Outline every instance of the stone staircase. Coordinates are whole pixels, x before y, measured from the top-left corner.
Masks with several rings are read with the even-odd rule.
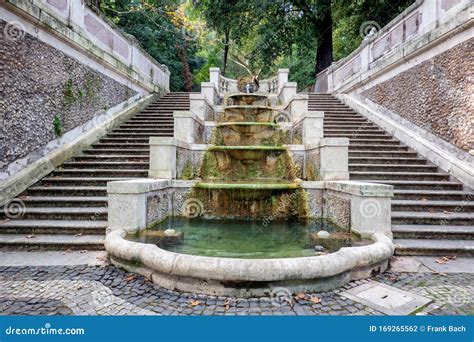
[[[474,256],[474,193],[463,188],[463,184],[438,168],[373,123],[344,104],[330,94],[309,94],[309,110],[325,111],[324,124],[324,137],[349,137],[349,163],[350,179],[394,185],[394,197],[392,201],[392,229],[397,247],[396,255],[443,255],[450,254]]]
[[[86,250],[96,250],[103,249],[103,241],[107,224],[107,198],[106,185],[108,181],[148,176],[149,160],[149,147],[148,142],[150,136],[173,136],[173,110],[189,110],[189,93],[169,93],[106,135],[80,154],[68,161],[28,189],[17,198],[25,204],[17,218],[9,219],[4,208],[0,213],[0,250]]]

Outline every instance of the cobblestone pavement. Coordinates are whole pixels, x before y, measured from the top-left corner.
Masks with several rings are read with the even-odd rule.
[[[343,288],[328,292],[312,293],[291,297],[282,292],[279,297],[251,298],[245,299],[207,296],[175,292],[164,289],[142,277],[110,266],[53,266],[49,267],[0,267],[0,315],[197,315],[380,315],[381,313],[366,306],[341,296],[342,291],[372,280],[380,282],[433,299],[433,302],[423,309],[421,314],[436,315],[474,315],[474,274],[459,273],[451,274],[416,273],[401,273],[387,272],[367,280],[351,282]]]

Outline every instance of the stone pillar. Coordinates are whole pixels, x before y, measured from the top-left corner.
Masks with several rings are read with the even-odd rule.
[[[300,120],[308,111],[308,102],[309,96],[306,94],[296,94],[294,95],[293,95],[289,103],[286,108],[286,110],[290,113],[292,121],[294,122]]]
[[[289,69],[278,69],[278,92],[282,91],[281,90],[285,85],[288,81]]]
[[[181,145],[177,139],[169,137],[150,137],[150,162],[149,177],[152,178],[175,179],[176,177],[177,147]]]
[[[324,116],[324,112],[320,111],[311,111],[305,113],[302,119],[302,141],[305,146],[311,145],[318,144],[324,136],[323,125]]]
[[[213,110],[206,97],[204,94],[199,94],[191,93],[190,96],[190,111],[197,115],[200,119],[204,121],[209,119],[208,118],[212,115],[212,110]]]
[[[393,196],[393,186],[373,183],[367,183],[355,181],[337,181],[333,182],[326,182],[326,188],[335,191],[349,194],[350,204],[351,230],[355,231],[363,237],[369,237],[374,233],[382,233],[392,238],[391,227],[391,199]]]
[[[212,105],[218,104],[217,103],[217,101],[219,97],[218,89],[217,85],[211,82],[202,82],[201,85],[201,94],[204,95],[208,102]]]
[[[170,187],[170,182],[165,180],[138,179],[132,180],[107,182],[108,202],[108,225],[107,232],[117,229],[124,229],[129,232],[134,232],[146,228],[147,224],[147,193],[153,190],[162,189]]]
[[[349,138],[324,138],[320,140],[320,172],[319,172],[321,179],[325,181],[336,180],[345,180],[349,179],[348,158],[348,154]]]
[[[199,118],[196,114],[190,111],[176,111],[173,113],[174,121],[174,138],[179,141],[184,142],[190,144],[196,143],[203,138],[198,135],[202,135],[204,125],[204,121]]]
[[[210,79],[210,83],[214,83],[217,89],[219,89],[220,70],[220,68],[218,67],[211,67],[210,69],[209,67]]]
[[[289,102],[297,93],[297,83],[295,82],[286,82],[281,88],[279,84],[279,97],[282,103],[285,104]]]

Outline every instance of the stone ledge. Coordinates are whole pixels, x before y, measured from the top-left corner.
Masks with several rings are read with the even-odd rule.
[[[389,185],[373,183],[369,183],[356,181],[326,181],[326,189],[332,190],[358,196],[365,197],[393,197],[393,186]]]
[[[190,144],[187,143],[172,137],[150,137],[149,142],[150,146],[173,146],[188,149],[190,149]]]
[[[200,125],[204,126],[204,122],[205,123],[198,115],[191,111],[175,111],[173,112],[173,116],[176,120],[176,118],[188,118],[198,122]]]
[[[107,183],[107,194],[138,194],[147,193],[153,191],[165,189],[171,187],[171,181],[166,179],[150,179],[145,178],[141,179],[135,179],[123,181],[113,181]]]

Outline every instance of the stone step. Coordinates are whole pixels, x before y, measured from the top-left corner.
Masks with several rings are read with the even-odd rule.
[[[423,181],[401,180],[378,180],[372,179],[366,178],[368,179],[359,179],[364,182],[374,183],[385,184],[394,186],[394,189],[399,190],[423,190],[421,191],[430,190],[462,190],[463,186],[461,183],[452,181]]]
[[[122,147],[123,147],[123,151],[127,151],[127,152],[132,149],[139,149],[142,151],[149,151],[149,142],[143,143],[120,143],[108,142],[105,142],[101,143],[97,143],[90,146],[94,149],[100,150],[107,149],[116,149]]]
[[[113,169],[59,169],[54,171],[53,176],[67,177],[71,176],[72,177],[106,177],[123,178],[127,178],[148,177],[148,168],[140,170],[141,169],[119,169],[121,170]]]
[[[21,212],[19,219],[28,220],[41,220],[45,219],[54,220],[107,220],[107,208],[103,207],[86,207],[88,208],[80,207],[25,207]],[[6,219],[7,217],[5,211],[0,211],[0,219]]]
[[[365,144],[355,143],[353,142],[349,144],[349,154],[353,151],[362,152],[360,151],[373,152],[382,152],[386,153],[388,151],[395,152],[400,151],[407,152],[408,148],[408,147],[404,145],[370,144]]]
[[[132,132],[132,131],[125,133],[113,133],[113,132],[108,134],[107,137],[112,138],[149,138],[150,136],[154,136],[158,134],[164,134],[169,133],[173,134],[174,130],[173,128],[163,128],[161,129],[155,130],[155,133],[148,133]]]
[[[474,221],[474,213],[443,213],[419,212],[397,211],[392,211],[392,225],[405,224],[439,225],[473,225]]]
[[[439,240],[429,239],[395,239],[394,242],[396,246],[395,255],[426,255],[443,256],[447,255],[468,256],[474,256],[474,240],[447,240],[443,239]]]
[[[107,197],[95,196],[24,196],[20,198],[22,200],[26,207],[103,207],[107,206]]]
[[[140,148],[142,149],[137,148],[133,149],[133,148],[122,149],[118,148],[95,148],[83,150],[83,153],[89,155],[123,155],[127,156],[132,154],[138,157],[145,157],[143,156],[149,157],[149,147],[150,146],[146,145],[146,148]]]
[[[379,129],[379,127],[374,124],[370,122],[366,122],[368,123],[358,124],[351,124],[341,123],[337,124],[331,123],[324,123],[323,126],[325,130],[327,129],[331,129],[346,130],[355,131],[363,129]]]
[[[149,166],[149,162],[147,161],[144,162],[140,161],[73,161],[69,162],[65,162],[62,166],[62,170],[81,169],[93,169],[97,168],[102,169],[109,169],[120,170],[124,169],[133,170],[137,169],[140,170],[148,170]]]
[[[429,200],[421,201],[423,200],[391,200],[391,206],[393,211],[402,211],[423,212],[427,211],[431,213],[436,212],[440,212],[448,214],[455,213],[474,212],[474,202],[455,201]]]
[[[104,250],[103,244],[105,235],[85,235],[81,236],[52,234],[42,234],[32,238],[27,237],[27,235],[15,234],[0,234],[0,250],[26,250],[30,251],[39,250]]]
[[[376,180],[407,180],[416,181],[414,180],[426,181],[430,180],[437,181],[445,181],[449,180],[450,176],[448,173],[435,172],[387,172],[381,171],[377,172],[373,171],[350,171],[350,180],[363,180],[367,179]]]
[[[129,137],[132,133],[133,135],[134,136],[139,135],[148,136],[152,136],[155,134],[160,134],[160,133],[173,131],[174,133],[174,126],[172,125],[163,125],[162,127],[156,128],[125,128],[115,129],[113,132],[111,136],[115,136],[116,133],[121,133],[125,134]]]
[[[353,150],[349,150],[349,158],[360,158],[364,159],[369,158],[373,158],[377,159],[384,158],[396,158],[409,159],[417,157],[417,153],[410,151],[396,151],[398,150],[386,151],[383,150],[379,151],[373,151]],[[415,160],[421,160],[420,158]]]
[[[141,162],[147,162],[148,164],[149,158],[149,153],[144,154],[129,155],[125,154],[93,154],[83,155],[77,156],[73,158],[74,161],[87,162],[101,161],[105,162],[112,161],[122,161],[126,162],[130,161]]]
[[[389,135],[384,132],[380,132],[367,134],[366,132],[359,132],[355,131],[351,133],[332,133],[324,131],[324,137],[331,138],[331,137],[354,138],[365,139],[370,140],[386,139],[388,140],[393,138]]]
[[[128,148],[133,147],[131,146],[135,147],[139,145],[144,146],[149,144],[149,138],[146,138],[140,137],[138,138],[102,138],[99,140],[100,144],[113,145],[119,145],[124,146],[124,145]],[[158,134],[152,136],[159,136],[170,137],[173,135],[171,134],[161,134],[157,135]],[[93,146],[97,146],[95,143]]]
[[[95,178],[93,174],[92,177],[50,177],[42,179],[38,184],[38,186],[106,186],[108,182],[113,181],[126,180],[131,178],[123,178],[101,177],[96,177]]]
[[[352,144],[361,145],[386,145],[384,146],[391,145],[400,145],[400,141],[392,139],[389,135],[387,138],[381,139],[380,138],[374,139],[369,139],[365,138],[361,139],[355,138],[349,138],[349,142]]]
[[[352,125],[364,124],[364,123],[368,122],[367,119],[363,118],[357,119],[351,119],[337,118],[339,119],[333,118],[324,118],[324,124],[333,125],[341,124]]]
[[[158,130],[162,128],[168,129],[174,127],[174,119],[165,119],[161,120],[156,120],[136,121],[124,123],[113,131],[114,133],[118,131],[125,131],[129,132],[131,131],[141,133],[145,131],[152,130]]]
[[[86,234],[98,235],[105,234],[107,226],[107,220],[100,221],[100,220],[95,221],[87,220],[83,221],[77,220],[9,220],[9,221],[0,221],[0,234],[24,234],[28,235],[35,234],[71,234],[75,235],[77,234],[88,235]]]
[[[368,171],[366,172],[372,171],[376,172],[379,170],[384,170],[384,172],[389,172],[393,171],[393,174],[398,174],[405,171],[409,173],[414,173],[412,172],[421,173],[436,173],[437,169],[437,166],[431,165],[423,165],[401,164],[355,164],[349,163],[349,171]]]
[[[34,186],[29,188],[25,192],[26,195],[35,196],[107,196],[107,186],[43,186]]]
[[[362,128],[356,130],[348,129],[332,128],[328,128],[324,129],[324,133],[327,134],[346,134],[350,135],[355,134],[379,134],[384,133],[382,134],[387,134],[386,132],[378,128],[372,127],[360,127]]]
[[[413,165],[415,164],[420,165],[424,165],[428,162],[423,159],[419,159],[415,157],[409,158],[403,158],[395,156],[391,157],[353,157],[349,153],[349,165],[371,165],[378,164],[378,165],[382,164],[384,167],[388,164],[407,165]],[[395,165],[390,165],[393,166]]]
[[[441,200],[450,201],[450,200],[466,202],[469,201],[473,201],[474,197],[472,193],[464,191],[457,191],[435,190],[395,190],[393,199],[396,200],[400,199],[409,200]]]
[[[399,239],[443,239],[454,240],[452,239],[461,240],[474,240],[474,226],[472,225],[461,226],[451,225],[392,225],[392,231],[394,238]]]

